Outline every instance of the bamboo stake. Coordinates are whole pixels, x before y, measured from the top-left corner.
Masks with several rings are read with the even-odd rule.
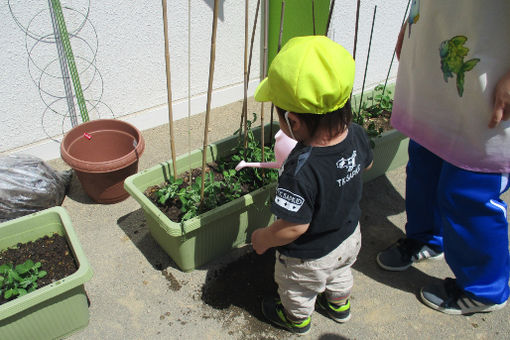
[[[358,112],[358,116],[359,115],[361,111],[363,95],[364,91],[365,82],[368,66],[369,59],[371,46],[373,30],[374,26],[376,13],[377,5],[374,8],[372,23],[370,36],[368,49],[365,69],[362,87]]]
[[[353,59],[356,59],[357,37],[358,35],[359,14],[360,8],[360,0],[357,0],[356,16],[355,27],[354,41],[353,52]]]
[[[264,3],[264,34],[266,38],[265,39],[266,43],[268,41],[268,35],[269,13],[269,0],[265,0]],[[274,106],[272,103],[271,107],[270,118],[270,136],[273,136],[273,132],[274,110]],[[268,47],[265,43],[264,48],[264,57],[266,61],[266,65],[268,65]],[[272,138],[270,138],[270,147],[272,144]]]
[[[333,12],[335,3],[335,0],[331,0],[331,4],[329,13],[328,18],[326,30],[325,34],[327,37],[329,30],[330,24]]]
[[[283,29],[284,21],[285,5],[285,1],[282,1],[281,10],[280,24],[279,39],[278,43],[277,54],[280,50],[281,48]]]
[[[285,1],[282,1],[281,11],[280,22],[280,27],[278,43],[277,50],[277,52],[278,54],[281,48],[283,31],[284,21],[285,5]],[[271,107],[271,123],[273,120],[274,104],[272,102]],[[272,123],[270,129],[271,136],[273,136],[272,131]]]
[[[245,36],[244,59],[244,95],[243,102],[242,115],[244,118],[244,150],[246,156],[247,140],[247,91],[248,85],[247,81],[248,73],[248,24],[249,0],[245,0]]]
[[[316,31],[315,14],[315,0],[312,0],[312,14],[313,30],[313,35],[316,35]]]
[[[171,154],[172,162],[173,176],[177,176],[176,165],[175,147],[174,138],[173,120],[172,103],[171,79],[170,66],[170,58],[169,49],[168,34],[167,11],[167,0],[162,0],[163,14],[164,37],[165,43],[165,53],[166,69],[167,91],[168,113],[169,120],[170,140]]]
[[[208,139],[208,133],[209,121],[211,102],[211,98],[213,83],[214,66],[215,60],[215,55],[217,24],[218,10],[219,0],[214,0],[214,6],[212,28],[211,42],[210,59],[209,75],[208,88],[207,98],[206,113],[206,117],[204,131],[204,138],[202,156],[202,165],[201,188],[201,205],[204,199],[205,177],[206,157],[207,153]]]
[[[254,41],[256,30],[261,0],[258,0],[257,3],[256,11],[255,16],[253,28],[251,38],[250,47],[250,51],[248,67],[248,82],[249,82],[251,70],[252,56]]]
[[[260,5],[261,0],[258,0],[257,3],[256,11],[255,15],[254,24],[251,37],[250,48],[248,66],[247,83],[249,84],[251,70],[252,56],[254,41],[256,30],[257,23],[258,19],[258,16]],[[241,120],[239,132],[240,136],[241,136],[243,124],[244,116],[245,115],[241,115]],[[245,134],[245,141],[247,137]]]
[[[265,140],[264,117],[264,103],[261,103],[261,161],[264,162],[265,160]],[[268,58],[267,54],[268,38],[268,34],[267,29],[264,33],[264,51],[262,71],[262,78],[264,79],[267,75],[267,70]],[[265,174],[265,169],[262,169],[262,175],[264,178]]]
[[[385,81],[382,93],[382,96],[384,96],[389,76],[396,52],[396,45],[394,49],[389,67]],[[402,22],[400,27],[402,27],[404,24],[407,17],[407,14],[411,0],[409,0],[406,8]]]

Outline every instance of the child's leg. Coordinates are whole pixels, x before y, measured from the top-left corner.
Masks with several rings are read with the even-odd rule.
[[[278,285],[278,292],[282,303],[289,319],[296,320],[302,320],[310,316],[313,312],[315,308],[315,302],[318,294],[323,292],[328,288],[330,289],[329,293],[332,298],[337,298],[338,292],[344,292],[348,295],[352,286],[352,275],[350,270],[342,270],[340,268],[349,267],[354,263],[361,246],[361,236],[359,224],[353,233],[341,245],[322,258],[311,260],[303,260],[296,258],[287,257],[276,252],[275,275],[275,280]],[[342,271],[341,277],[335,274]]]
[[[510,258],[508,248],[508,238],[507,207],[504,201],[499,196],[509,188],[508,175],[485,173],[479,173],[464,170],[445,162],[441,176],[439,191],[440,210],[444,228],[444,243],[446,260],[456,277],[457,285],[472,298],[485,303],[499,304],[505,302],[509,295],[509,286]]]
[[[287,257],[280,254],[277,250],[276,254],[275,271],[275,281],[278,286],[278,292],[287,317],[292,321],[298,321],[306,319],[313,313],[316,295],[318,294],[317,282],[321,282],[317,276],[321,273],[310,271],[305,268],[306,263],[300,259]]]
[[[353,284],[353,278],[351,270],[351,267],[355,262],[361,246],[361,235],[359,223],[356,230],[336,249],[332,252],[335,252],[336,264],[332,269],[326,283],[325,292],[324,290],[325,296],[328,302],[337,305],[345,305],[350,295]]]

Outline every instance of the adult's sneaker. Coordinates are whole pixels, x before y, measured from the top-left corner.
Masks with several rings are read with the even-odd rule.
[[[469,315],[475,313],[496,311],[504,308],[507,302],[506,301],[500,304],[487,304],[476,300],[467,296],[464,291],[457,286],[455,279],[450,278],[446,278],[442,283],[422,288],[420,292],[420,296],[423,302],[429,307],[447,314],[460,314]]]
[[[265,317],[272,323],[285,329],[291,332],[299,335],[303,335],[309,332],[311,328],[311,318],[309,317],[303,321],[299,322],[295,322],[291,321],[286,317],[285,313],[284,308],[280,300],[272,298],[264,298],[262,302],[262,312]]]
[[[350,306],[350,300],[348,299],[345,305],[337,306],[328,302],[325,293],[320,293],[317,297],[317,303],[327,314],[330,318],[339,323],[344,323],[351,319]]]
[[[379,253],[376,258],[378,265],[385,270],[394,271],[403,271],[410,267],[413,263],[428,259],[442,259],[444,256],[443,252],[436,251],[427,245],[417,240],[408,238],[401,238],[394,244],[385,250]]]

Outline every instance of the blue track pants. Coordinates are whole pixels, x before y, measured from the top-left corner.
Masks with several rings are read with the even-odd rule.
[[[444,251],[446,260],[456,277],[458,285],[469,295],[479,301],[487,303],[501,303],[507,300],[509,296],[510,259],[508,233],[507,204],[499,198],[509,187],[508,174],[474,172],[461,169],[443,160],[410,139],[409,146],[409,161],[407,167],[406,194],[406,208],[407,216],[406,233],[407,237],[419,240],[440,251]]]

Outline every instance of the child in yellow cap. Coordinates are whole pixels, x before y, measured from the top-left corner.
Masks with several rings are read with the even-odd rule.
[[[255,230],[251,239],[253,247],[257,254],[262,254],[271,247],[276,247],[275,280],[278,285],[279,299],[265,298],[262,303],[263,314],[273,323],[295,333],[303,334],[310,330],[310,317],[314,310],[316,301],[334,321],[344,322],[350,319],[350,292],[353,285],[351,266],[355,261],[361,245],[361,239],[359,223],[360,211],[359,203],[362,193],[362,172],[371,167],[373,156],[369,139],[363,128],[351,122],[352,114],[349,100],[353,84],[355,67],[353,58],[343,47],[324,36],[306,36],[290,39],[271,63],[267,77],[259,85],[255,93],[256,101],[272,101],[277,108],[281,130],[298,142],[280,169],[276,196],[271,208],[278,219],[268,227]]]

